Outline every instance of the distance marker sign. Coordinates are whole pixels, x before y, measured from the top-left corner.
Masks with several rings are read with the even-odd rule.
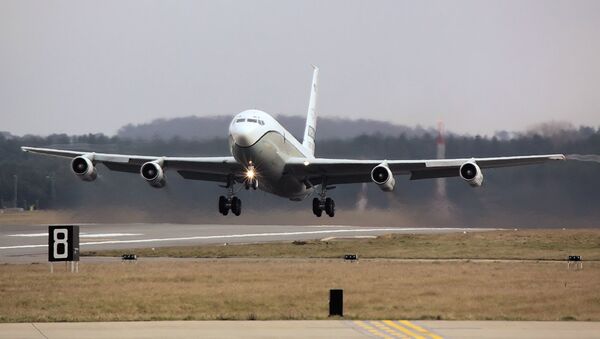
[[[79,226],[49,226],[48,243],[48,259],[50,262],[63,261],[79,261]]]

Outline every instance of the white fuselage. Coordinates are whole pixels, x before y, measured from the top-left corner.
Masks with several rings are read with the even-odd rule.
[[[245,167],[254,167],[259,184],[259,189],[280,196],[296,200],[300,200],[311,194],[313,189],[298,179],[285,173],[286,160],[291,157],[298,157],[313,158],[312,154],[290,133],[270,115],[258,110],[247,110],[235,115],[229,127],[229,145],[232,156]]]

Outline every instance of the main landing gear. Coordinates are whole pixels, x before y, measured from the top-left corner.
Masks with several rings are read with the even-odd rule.
[[[241,214],[242,206],[242,200],[235,196],[234,187],[234,180],[230,179],[227,184],[228,191],[227,196],[220,196],[218,206],[220,213],[227,216],[230,210],[234,215],[238,216]]]
[[[323,210],[330,217],[334,217],[335,213],[335,204],[334,200],[326,196],[326,189],[324,185],[320,193],[320,198],[313,198],[313,213],[318,217],[322,216]]]
[[[238,216],[241,214],[242,202],[238,197],[234,196],[230,197],[220,196],[219,199],[219,212],[224,215],[228,214],[230,210],[234,215]]]

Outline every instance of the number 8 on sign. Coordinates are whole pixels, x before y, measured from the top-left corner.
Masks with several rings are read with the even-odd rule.
[[[68,248],[69,250],[68,241],[68,229],[53,229],[54,236],[53,253],[55,259],[68,259]]]

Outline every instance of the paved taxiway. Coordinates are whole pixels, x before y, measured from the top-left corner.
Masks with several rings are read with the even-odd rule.
[[[485,339],[508,338],[578,338],[582,339],[599,337],[600,329],[600,322],[552,322],[492,321],[420,321],[388,320],[367,321],[333,320],[315,321],[194,321],[128,322],[40,323],[0,324],[0,338],[79,338],[84,339],[107,338],[157,338],[180,337],[225,338],[353,338],[414,338],[427,339],[454,338],[481,338]]]
[[[231,243],[249,243],[319,239],[337,237],[357,237],[374,236],[392,233],[437,233],[482,231],[491,229],[457,228],[409,228],[387,227],[368,227],[335,225],[311,226],[303,225],[229,225],[159,224],[136,223],[132,224],[80,224],[80,246],[82,251],[91,250],[138,248]],[[47,262],[47,225],[0,225],[0,263],[16,263]]]

